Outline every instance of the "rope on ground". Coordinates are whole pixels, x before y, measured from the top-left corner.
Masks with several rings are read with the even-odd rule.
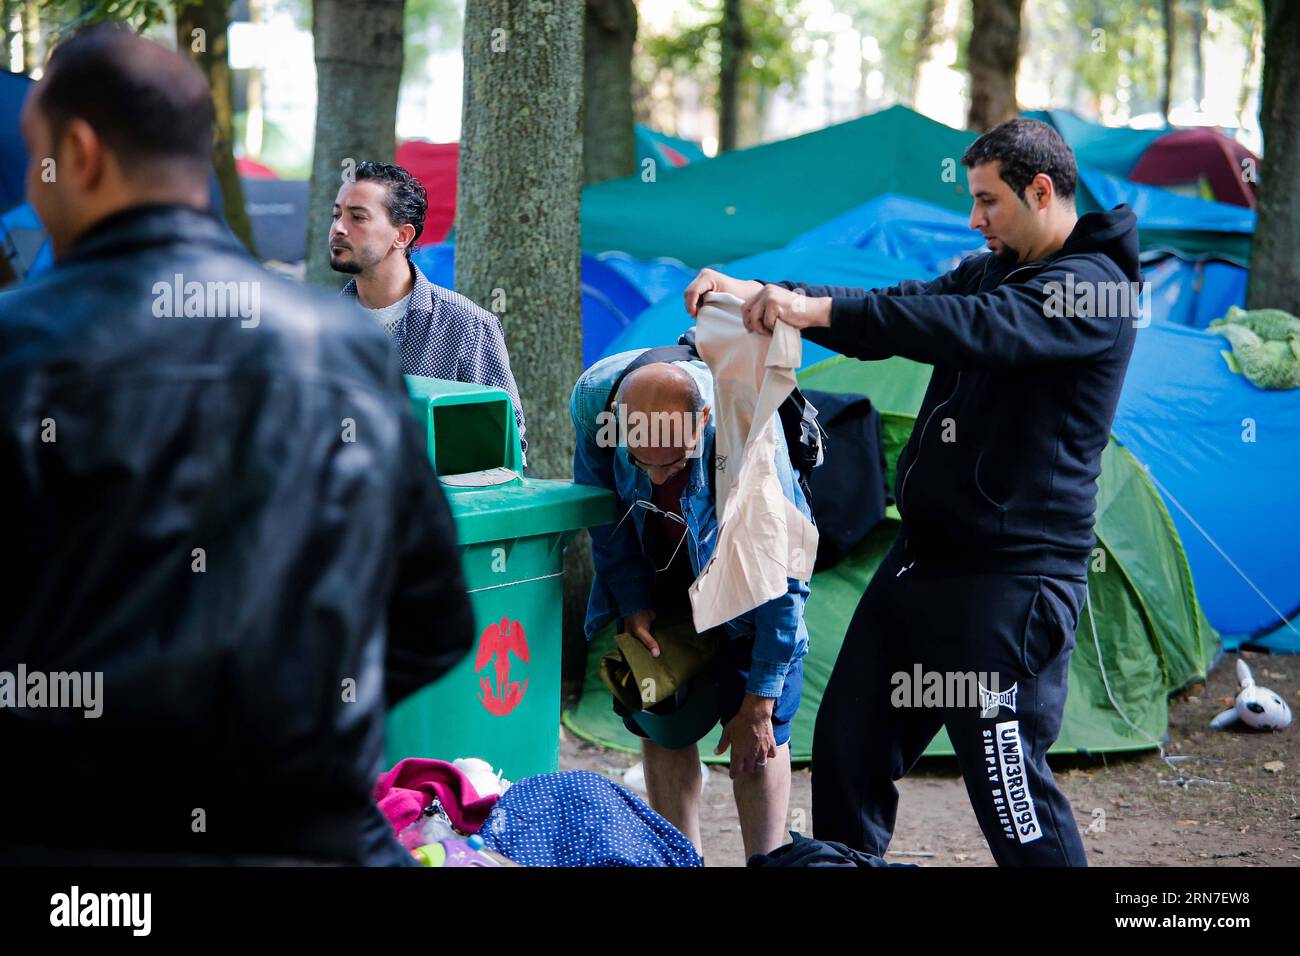
[[[1090,596],[1090,587],[1085,593],[1089,621],[1094,640],[1099,669],[1108,698],[1112,706],[1126,724],[1138,734],[1155,745],[1162,760],[1178,776],[1172,783],[1185,788],[1194,783],[1201,783],[1212,786],[1231,787],[1231,781],[1218,781],[1196,776],[1185,776],[1174,761],[1200,760],[1199,757],[1183,756],[1169,757],[1162,742],[1132,722],[1116,700],[1111,688],[1103,658]]]

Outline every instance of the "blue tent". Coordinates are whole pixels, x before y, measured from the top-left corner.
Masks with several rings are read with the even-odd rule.
[[[1136,183],[1086,167],[1080,167],[1079,213],[1100,209],[1110,209],[1121,203],[1129,204],[1137,215],[1142,249],[1169,248],[1192,256],[1215,255],[1229,258],[1243,265],[1249,263],[1250,243],[1256,224],[1256,212],[1243,207],[1181,195],[1160,187]]]
[[[1296,494],[1297,453],[1300,443],[1300,391],[1262,391],[1229,370],[1220,352],[1228,347],[1221,336],[1159,320],[1140,330],[1114,427],[1114,434],[1145,466],[1164,497],[1184,545],[1206,615],[1230,649],[1244,642],[1278,651],[1300,652],[1300,622],[1293,631],[1280,618],[1295,619],[1300,611],[1300,583],[1294,558],[1300,537],[1300,495]]]
[[[812,283],[857,286],[870,288],[894,283],[903,278],[929,278],[935,271],[920,264],[863,253],[847,245],[781,249],[742,258],[722,266],[720,270],[733,277],[774,281],[797,278]],[[681,333],[692,326],[693,320],[685,313],[682,295],[690,277],[686,277],[676,290],[645,310],[634,322],[606,346],[602,355],[609,355],[628,350],[673,344]],[[804,342],[801,368],[805,368],[836,354],[810,342]]]
[[[0,212],[7,211],[23,201],[27,153],[19,131],[19,119],[22,106],[32,82],[30,78],[22,74],[0,72]]]
[[[643,294],[651,305],[669,294],[680,292],[697,272],[675,259],[665,258],[648,261],[639,260],[620,252],[608,252],[595,256],[598,260],[614,269]]]
[[[581,262],[583,345],[583,362],[589,365],[602,355],[608,343],[631,324],[632,320],[650,305],[651,300],[613,265],[596,257],[583,254]],[[452,243],[426,245],[415,251],[411,257],[432,283],[451,289],[455,289],[454,260],[456,246]]]
[[[983,243],[961,214],[909,197],[887,192],[793,238],[783,249],[741,258],[719,268],[728,275],[772,281],[794,277],[808,282],[869,288],[892,284],[902,278],[928,278],[952,269],[965,254],[977,251]],[[605,356],[629,349],[671,344],[691,323],[683,308],[682,293],[696,271],[682,267],[669,287],[656,289],[660,298],[604,349]],[[804,368],[832,354],[811,343],[804,343]]]
[[[1132,207],[1138,219],[1140,229],[1215,232],[1249,234],[1254,232],[1257,217],[1254,210],[1235,205],[1185,196],[1160,187],[1136,183],[1086,167],[1080,169],[1080,178],[1099,206],[1108,210],[1123,202]]]
[[[936,205],[895,193],[886,193],[801,234],[786,244],[788,249],[840,246],[850,247],[871,254],[922,264],[937,274],[950,271],[967,255],[982,250],[984,243],[981,236],[971,228],[967,217]]]
[[[1210,322],[1224,316],[1230,306],[1244,307],[1248,270],[1227,259],[1213,256],[1189,258],[1172,251],[1154,250],[1142,256],[1142,274],[1151,287],[1153,315],[1164,321],[1200,329],[1206,328]]]

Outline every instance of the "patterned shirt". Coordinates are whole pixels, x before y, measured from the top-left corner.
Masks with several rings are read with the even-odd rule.
[[[508,392],[511,398],[521,444],[526,455],[525,421],[517,388],[511,369],[501,324],[498,318],[458,293],[430,283],[417,265],[410,263],[414,281],[405,317],[390,333],[400,354],[402,373],[498,387]],[[339,295],[357,298],[356,281],[353,277],[341,291]]]

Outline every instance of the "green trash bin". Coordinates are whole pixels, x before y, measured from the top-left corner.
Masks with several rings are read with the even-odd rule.
[[[391,708],[386,724],[386,757],[388,767],[409,756],[452,760],[459,757],[482,757],[511,779],[558,770],[561,668],[564,548],[579,529],[615,520],[614,496],[606,491],[565,481],[522,478],[522,454],[510,397],[502,389],[414,376],[405,377],[417,416],[426,429],[428,453],[438,474],[456,524],[462,568],[475,615],[475,642],[468,656],[443,677]]]

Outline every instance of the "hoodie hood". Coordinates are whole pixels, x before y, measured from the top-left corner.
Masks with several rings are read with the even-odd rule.
[[[1072,232],[1054,258],[1060,258],[1078,254],[1101,253],[1110,258],[1130,281],[1140,281],[1139,246],[1136,216],[1127,204],[1122,204],[1108,211],[1089,212],[1079,217]]]

